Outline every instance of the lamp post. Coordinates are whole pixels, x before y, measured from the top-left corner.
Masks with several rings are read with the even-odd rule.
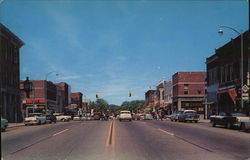
[[[48,106],[47,105],[47,77],[51,74],[55,72],[56,71],[52,71],[47,73],[46,72],[45,77],[44,87],[45,89],[45,113],[47,113]],[[60,74],[56,73],[56,77],[57,76]],[[46,86],[45,84],[46,82]]]
[[[242,110],[244,108],[244,104],[242,95],[243,91],[242,93],[243,81],[243,76],[244,78],[243,73],[244,75],[243,68],[243,33],[242,33],[235,29],[231,27],[227,26],[220,26],[219,29],[218,33],[221,34],[223,34],[223,32],[222,28],[226,28],[231,30],[235,32],[239,35],[241,36],[241,65],[240,69],[241,85],[241,106]]]

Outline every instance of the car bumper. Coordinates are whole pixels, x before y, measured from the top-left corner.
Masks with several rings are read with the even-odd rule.
[[[236,122],[232,125],[235,127],[240,128],[241,124],[240,122]]]
[[[121,120],[131,120],[133,118],[129,117],[131,118],[127,117],[123,117],[125,118],[118,118]]]
[[[31,124],[38,124],[38,121],[34,121],[30,120],[31,121],[24,121],[25,126],[26,125]]]

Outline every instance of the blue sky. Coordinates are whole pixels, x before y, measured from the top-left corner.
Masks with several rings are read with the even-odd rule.
[[[21,80],[28,76],[32,79],[44,79],[47,72],[56,71],[48,76],[48,80],[55,82],[66,82],[71,85],[72,92],[82,91],[88,99],[95,100],[95,94],[98,93],[110,103],[118,105],[127,100],[144,99],[144,94],[151,85],[152,89],[160,79],[171,80],[171,76],[177,71],[206,71],[205,59],[214,53],[214,49],[221,46],[238,35],[230,30],[225,30],[224,36],[219,36],[217,32],[220,25],[226,25],[242,31],[248,30],[248,4],[247,0],[229,1],[161,1],[139,0],[133,1],[127,0],[107,1],[69,0],[55,0],[51,1],[33,0],[4,0],[0,5],[1,22],[26,43],[20,50]],[[128,91],[132,91],[132,97],[128,98]]]

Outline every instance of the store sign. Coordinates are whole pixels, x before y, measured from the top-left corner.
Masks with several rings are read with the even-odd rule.
[[[242,93],[242,100],[248,101],[249,99],[249,93]]]
[[[247,85],[243,85],[245,86],[242,86],[242,91],[244,92],[248,92],[249,88]]]

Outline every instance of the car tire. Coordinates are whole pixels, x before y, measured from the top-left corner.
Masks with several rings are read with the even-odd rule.
[[[216,127],[216,123],[214,121],[212,124],[213,127]]]
[[[184,120],[184,123],[188,122],[186,121],[188,120]]]
[[[198,123],[197,119],[196,121],[193,122]]]
[[[240,128],[241,130],[245,131],[246,129],[245,124],[243,123],[241,123]]]
[[[227,123],[225,126],[225,128],[229,128],[228,129],[232,128],[232,124],[231,123]]]
[[[41,125],[41,121],[38,121],[38,125]]]

